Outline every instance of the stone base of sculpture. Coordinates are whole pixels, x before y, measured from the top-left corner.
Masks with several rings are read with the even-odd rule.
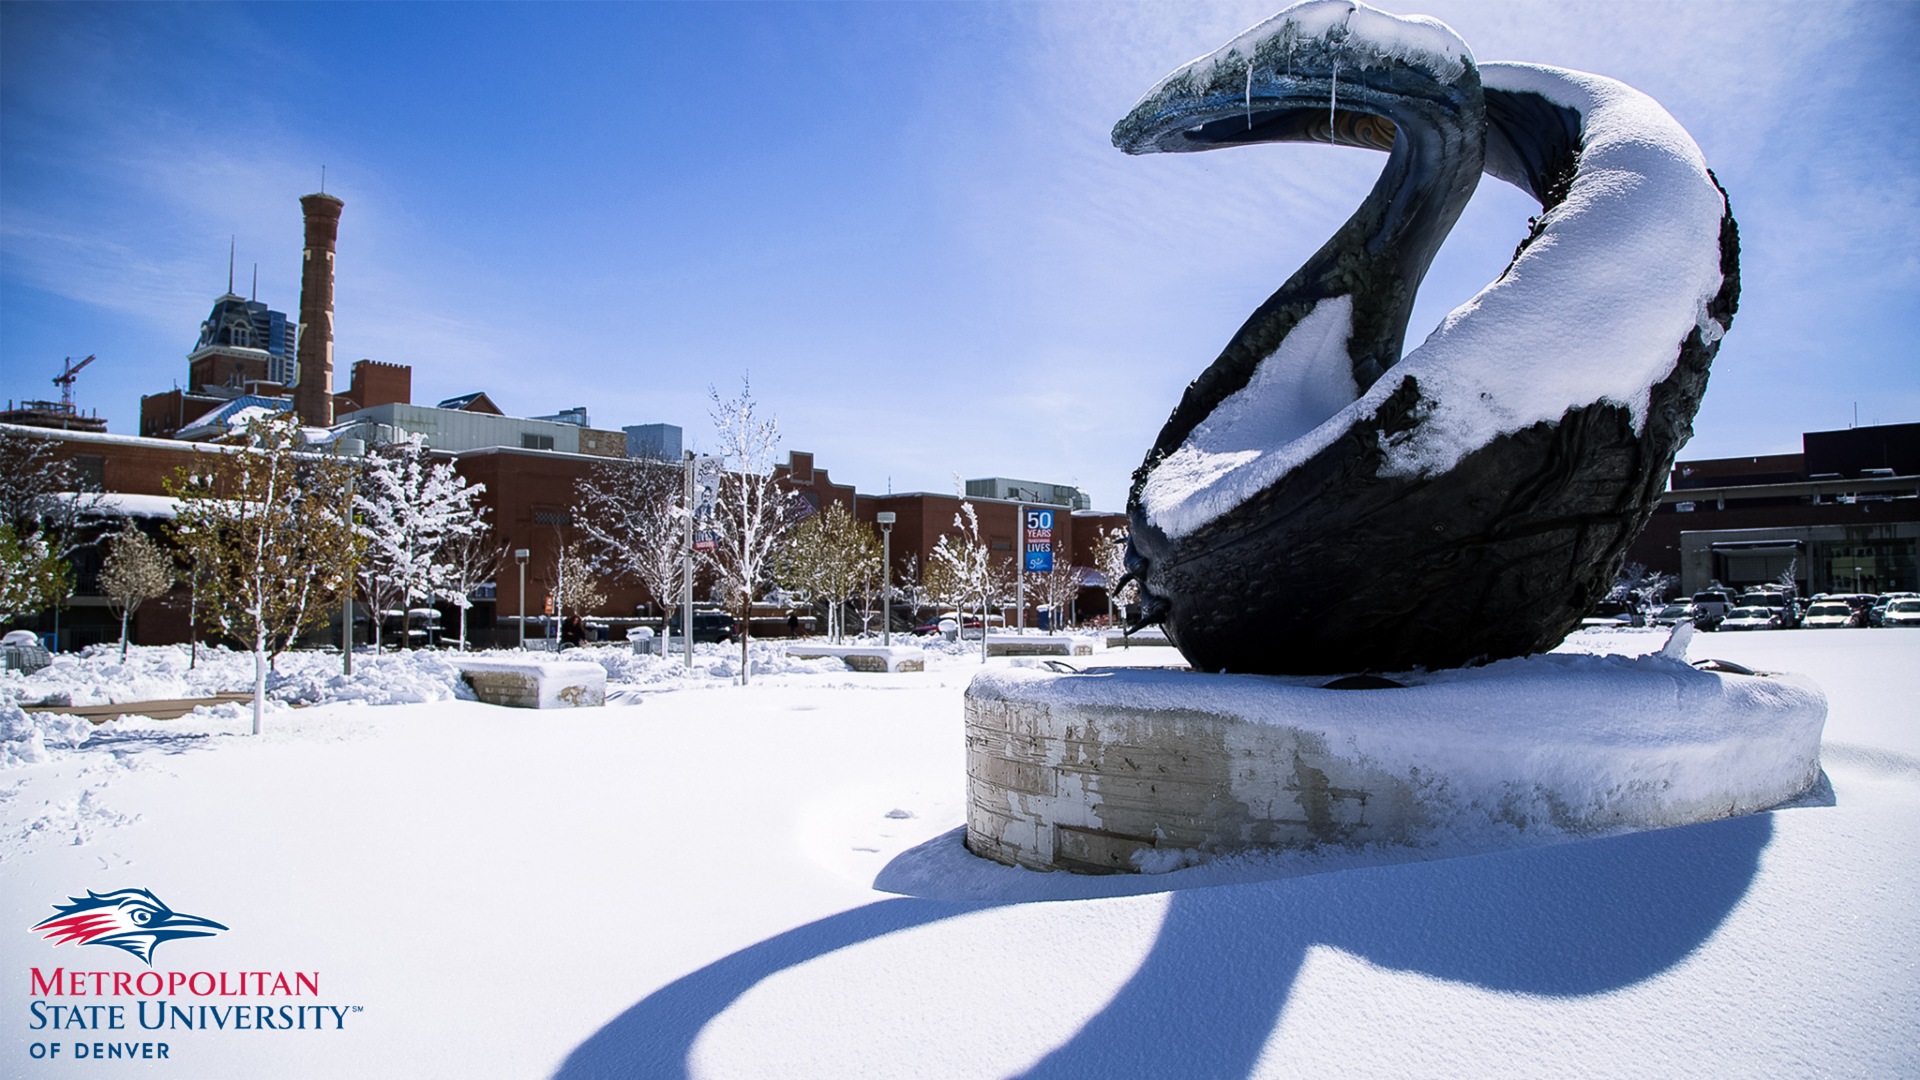
[[[1470,669],[1336,681],[1346,689],[1325,689],[1328,679],[1204,674],[1175,670],[1108,669],[1072,674],[1020,668],[982,673],[965,697],[969,784],[967,847],[979,856],[1035,869],[1096,873],[1168,871],[1223,855],[1252,851],[1378,844],[1418,846],[1477,835],[1498,846],[1694,823],[1763,810],[1800,797],[1821,782],[1819,751],[1827,700],[1813,681],[1799,675],[1702,670],[1657,653],[1647,657],[1537,656]]]

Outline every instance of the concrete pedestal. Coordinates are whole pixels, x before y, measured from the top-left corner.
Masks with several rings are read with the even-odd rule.
[[[1419,845],[1446,831],[1549,829],[1588,835],[1690,823],[1761,810],[1798,797],[1817,782],[1826,701],[1818,687],[1802,675],[1709,673],[1662,656],[1630,658],[1553,655],[1430,674],[1396,676],[1404,688],[1323,689],[1326,680],[1114,668],[1069,674],[1030,669],[994,670],[975,677],[965,697],[969,783],[968,848],[1003,863],[1086,872],[1165,870],[1236,851],[1377,843]]]

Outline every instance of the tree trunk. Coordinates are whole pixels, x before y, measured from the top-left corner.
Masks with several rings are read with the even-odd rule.
[[[123,609],[121,619],[121,659],[124,664],[127,657],[128,647],[128,626],[130,611]]]
[[[740,625],[740,637],[742,654],[741,675],[741,686],[748,685],[749,675],[748,644],[750,636],[750,619],[752,602],[749,595],[743,602],[743,610]]]
[[[261,734],[266,670],[266,644],[264,631],[257,630],[254,650],[255,668],[252,735]]]

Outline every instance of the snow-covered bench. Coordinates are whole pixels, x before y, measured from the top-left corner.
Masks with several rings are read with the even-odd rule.
[[[601,665],[586,661],[477,659],[462,658],[453,661],[480,701],[501,706],[544,709],[602,706],[606,692],[606,671]]]
[[[787,647],[786,655],[799,659],[840,658],[850,669],[877,673],[890,672],[923,671],[925,667],[925,651],[917,646],[840,646],[809,644],[794,644]]]
[[[1017,634],[989,634],[986,641],[988,656],[1059,656],[1092,655],[1092,647],[1089,643],[1064,636],[1032,636]]]

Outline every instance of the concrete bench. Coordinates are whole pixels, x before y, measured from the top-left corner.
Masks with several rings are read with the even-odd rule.
[[[1163,631],[1156,628],[1149,628],[1129,635],[1116,631],[1110,631],[1105,638],[1106,648],[1153,647],[1168,647],[1172,645]]]
[[[600,664],[582,661],[477,659],[462,659],[453,661],[480,701],[501,706],[540,709],[594,707],[604,705],[606,690],[606,671]]]
[[[786,655],[799,659],[839,658],[852,670],[878,673],[920,671],[925,669],[925,651],[917,646],[841,646],[806,644],[795,644],[787,646]]]
[[[1013,634],[988,634],[986,643],[988,656],[1091,656],[1093,651],[1091,644],[1064,636],[1032,636]]]

